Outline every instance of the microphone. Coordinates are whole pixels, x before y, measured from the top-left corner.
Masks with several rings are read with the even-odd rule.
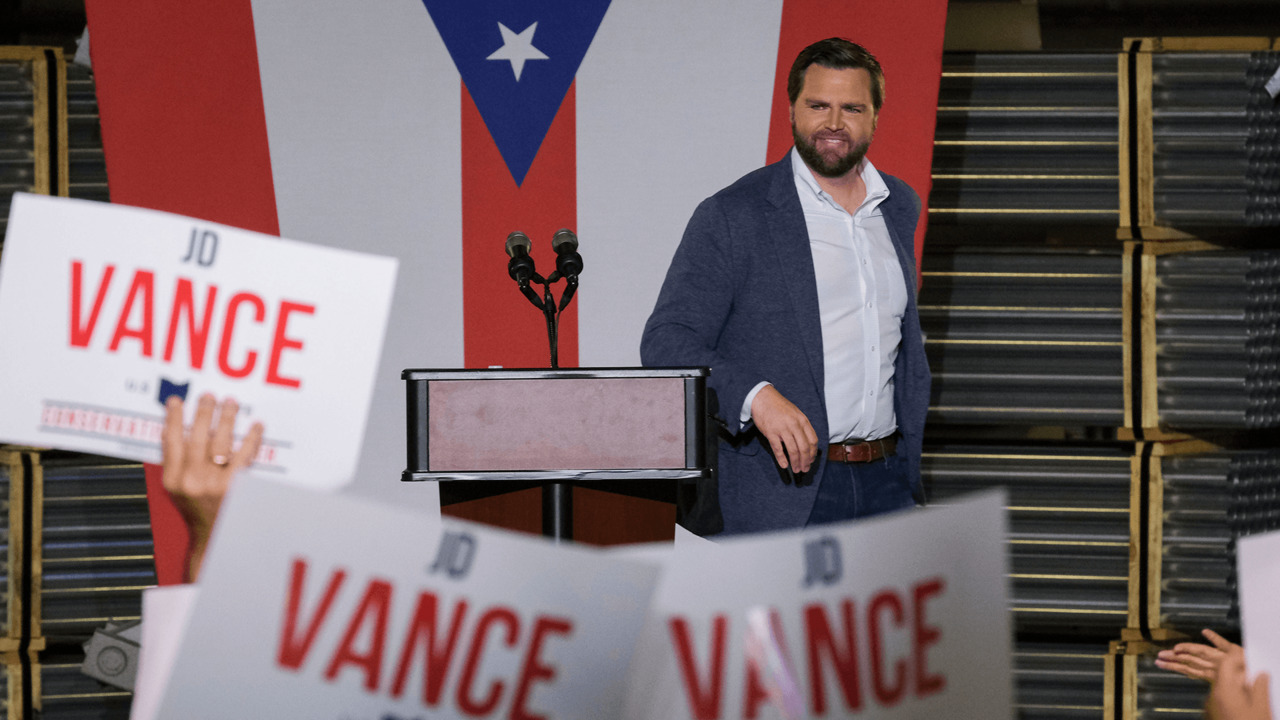
[[[508,235],[505,245],[506,252],[510,258],[508,265],[508,272],[510,277],[517,282],[519,289],[534,306],[543,310],[545,306],[534,289],[530,287],[531,280],[539,282],[544,280],[536,273],[534,261],[530,255],[531,241],[523,232],[513,231]]]
[[[511,258],[508,264],[509,276],[516,281],[522,290],[527,289],[531,280],[535,274],[534,260],[530,255],[531,241],[523,232],[513,231],[508,235],[505,245],[506,254]]]
[[[564,310],[570,302],[576,291],[579,281],[579,275],[583,268],[583,261],[581,255],[577,252],[578,244],[578,238],[574,232],[566,228],[562,228],[553,235],[552,245],[557,255],[556,263],[557,273],[566,279],[566,288],[559,302],[559,309]]]
[[[577,252],[578,244],[578,239],[573,231],[563,227],[555,233],[552,239],[552,246],[557,255],[556,266],[559,273],[568,280],[569,284],[576,284],[578,276],[583,268],[583,261],[581,255]]]

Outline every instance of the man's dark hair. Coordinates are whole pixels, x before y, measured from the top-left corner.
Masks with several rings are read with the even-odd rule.
[[[873,105],[876,112],[880,111],[884,98],[884,77],[882,68],[874,56],[861,46],[846,39],[833,37],[813,43],[800,52],[793,63],[788,76],[787,89],[790,104],[795,104],[802,87],[805,73],[810,66],[815,64],[832,69],[855,69],[859,68],[867,70],[871,78],[871,90]]]

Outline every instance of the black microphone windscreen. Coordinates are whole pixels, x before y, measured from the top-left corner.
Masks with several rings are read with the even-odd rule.
[[[514,258],[518,255],[528,255],[531,249],[531,242],[527,235],[519,231],[513,231],[508,236],[505,245],[506,254],[510,257]]]
[[[576,235],[573,231],[563,227],[554,234],[551,243],[554,250],[558,253],[575,251],[578,247],[578,239]]]

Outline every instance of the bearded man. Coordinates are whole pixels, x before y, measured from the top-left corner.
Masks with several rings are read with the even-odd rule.
[[[903,181],[879,171],[866,159],[884,97],[884,76],[878,61],[860,45],[834,37],[804,48],[787,77],[794,148],[780,161],[753,172],[699,204],[677,249],[640,345],[644,366],[707,366],[720,427],[717,476],[684,518],[685,525],[702,534],[756,532],[867,517],[922,503],[920,453],[931,380],[925,357],[915,295],[914,233],[920,210],[919,197]]]

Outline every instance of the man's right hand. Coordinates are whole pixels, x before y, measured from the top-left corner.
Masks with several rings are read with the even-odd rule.
[[[754,397],[751,404],[751,417],[757,428],[768,442],[779,467],[786,467],[789,456],[791,469],[796,473],[807,472],[817,458],[818,438],[805,414],[771,385],[765,385]]]

